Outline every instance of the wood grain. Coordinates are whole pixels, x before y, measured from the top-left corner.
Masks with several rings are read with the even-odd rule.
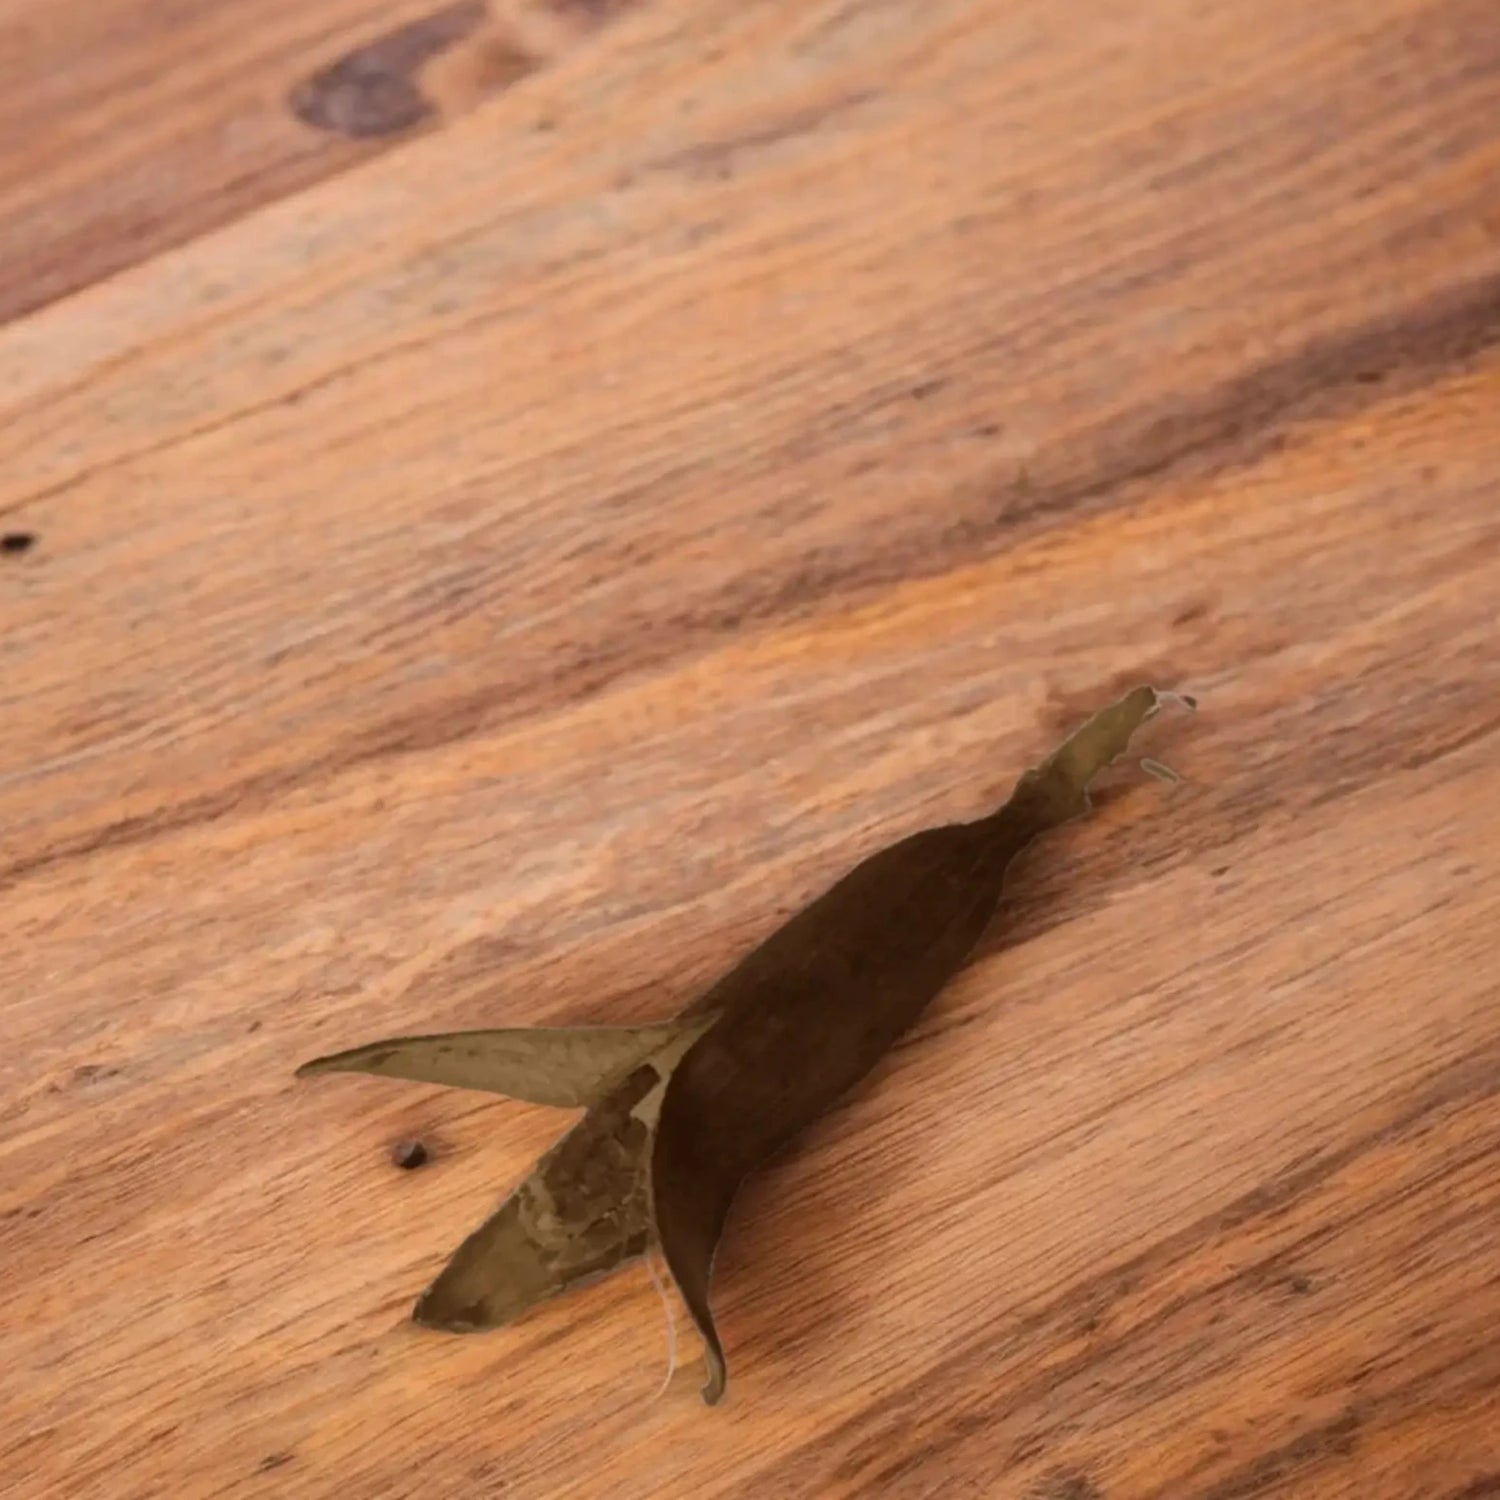
[[[0,527],[35,544],[0,556],[0,1017],[1,1490],[28,1496],[1017,1497],[1021,1500],[1468,1500],[1500,1490],[1500,765],[1500,209],[1500,36],[1489,0],[1095,4],[1064,19],[1048,4],[653,1],[388,152],[344,142],[310,189],[249,209],[217,165],[142,254],[75,262],[71,296],[0,327]],[[1145,748],[1188,778],[1173,789],[1120,769],[1093,815],[1029,853],[985,952],[871,1082],[744,1193],[717,1268],[716,1307],[735,1377],[724,1408],[699,1406],[695,1350],[661,1399],[662,1311],[638,1266],[492,1335],[448,1339],[405,1322],[413,1295],[567,1117],[477,1097],[358,1077],[293,1084],[298,1061],[393,1029],[663,1016],[855,858],[916,827],[987,808],[1064,727],[1139,679],[1198,693],[1200,715],[1157,723]],[[140,24],[129,46],[160,119],[178,119],[234,47]],[[66,204],[91,156],[62,146],[4,188]],[[67,53],[101,112],[128,105],[104,32]],[[277,6],[287,88],[334,59]],[[375,37],[410,17],[350,3],[337,23]],[[416,1139],[430,1164],[402,1172],[391,1148]],[[47,301],[21,273],[11,307]]]
[[[5,227],[0,272],[0,321],[16,317],[291,194],[463,114],[567,53],[634,2],[622,0],[275,0],[0,0],[0,211]]]

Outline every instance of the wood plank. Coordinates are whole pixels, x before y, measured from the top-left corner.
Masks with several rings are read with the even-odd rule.
[[[0,213],[6,227],[0,269],[0,322],[26,313],[365,160],[463,114],[557,59],[627,8],[631,0],[582,4],[570,0],[394,0],[213,0],[6,0],[0,11]]]
[[[0,559],[0,1007],[2,1464],[35,1495],[1016,1496],[1026,1500],[1478,1497],[1500,1477],[1500,1104],[1497,910],[1500,536],[1500,30],[1480,0],[1099,4],[1065,19],[1042,2],[753,6],[662,0],[444,130],[0,330],[0,524],[36,542]],[[1093,816],[1029,854],[992,943],[875,1078],[744,1193],[715,1276],[732,1393],[713,1413],[698,1405],[695,1349],[661,1399],[661,1307],[638,1266],[486,1337],[443,1338],[405,1322],[414,1293],[564,1120],[558,1113],[369,1078],[292,1083],[298,1060],[398,1028],[661,1016],[858,856],[918,826],[980,811],[1078,715],[1140,678],[1199,693],[1202,713],[1157,725],[1146,747],[1188,778],[1170,790],[1122,769]],[[426,1142],[432,1165],[403,1173],[388,1153],[404,1137]]]

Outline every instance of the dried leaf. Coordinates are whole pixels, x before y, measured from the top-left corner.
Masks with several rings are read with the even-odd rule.
[[[356,1070],[496,1091],[539,1102],[589,1105],[585,1116],[552,1147],[493,1215],[467,1239],[416,1305],[417,1321],[457,1332],[497,1326],[548,1296],[640,1253],[655,1238],[705,1344],[708,1374],[703,1396],[712,1405],[724,1394],[727,1369],[707,1296],[715,1250],[739,1183],[865,1074],[968,958],[992,916],[1014,857],[1035,838],[1087,809],[1089,783],[1169,696],[1143,686],[1097,714],[1042,764],[1022,776],[1007,803],[988,818],[923,831],[872,855],[782,926],[671,1023],[651,1027],[518,1030],[393,1039],[306,1064],[299,1073]]]
[[[391,1038],[312,1060],[297,1069],[297,1077],[334,1072],[361,1072],[421,1082],[498,1093],[523,1101],[565,1107],[587,1107],[602,1099],[645,1061],[682,1035],[685,1025],[681,1020],[638,1027],[575,1027],[498,1029]]]
[[[666,1077],[709,1022],[703,1017],[659,1029],[670,1033],[663,1045],[595,1105],[545,1154],[491,1217],[468,1237],[417,1302],[413,1316],[419,1323],[453,1332],[468,1332],[507,1324],[535,1304],[579,1282],[597,1276],[643,1253],[650,1239],[649,1202],[650,1145]]]
[[[774,933],[712,989],[707,999],[720,1018],[687,1052],[665,1089],[653,1154],[653,1216],[664,1257],[705,1343],[709,1373],[703,1396],[711,1405],[724,1394],[725,1360],[707,1300],[712,1261],[732,1199],[742,1180],[865,1074],[966,960],[994,912],[1012,859],[1036,837],[1088,808],[1088,782],[1126,747],[1133,732],[1157,707],[1155,691],[1142,687],[1097,715],[1041,766],[1023,775],[1008,803],[988,818],[920,832],[872,855]]]
[[[593,1109],[539,1159],[532,1171],[491,1217],[467,1237],[432,1284],[419,1296],[413,1315],[418,1323],[455,1332],[468,1332],[507,1324],[539,1301],[641,1254],[649,1243],[649,1126],[633,1109],[661,1080],[648,1064]]]

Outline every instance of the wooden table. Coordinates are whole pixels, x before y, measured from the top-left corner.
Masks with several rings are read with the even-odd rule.
[[[0,0],[0,892],[0,1329],[0,1492],[30,1497],[1018,1497],[1022,1500],[1476,1500],[1500,1489],[1500,25],[1494,0],[1096,0],[1071,8],[1036,0],[571,0],[442,8],[393,0]],[[664,1016],[856,858],[915,828],[980,812],[1082,715],[1142,679],[1200,695],[1142,742],[1187,779],[1169,788],[1120,766],[1095,812],[1028,854],[992,941],[871,1080],[741,1195],[715,1277],[731,1396],[708,1411],[689,1334],[665,1395],[662,1308],[640,1263],[492,1335],[450,1338],[407,1322],[412,1297],[566,1119],[555,1111],[377,1079],[292,1080],[300,1059],[397,1030]],[[419,1172],[391,1164],[403,1137],[431,1153]]]

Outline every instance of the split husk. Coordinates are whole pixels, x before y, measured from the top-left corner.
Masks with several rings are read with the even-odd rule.
[[[495,1092],[528,1101],[585,1108],[585,1113],[456,1253],[415,1305],[417,1322],[455,1332],[507,1324],[536,1303],[658,1246],[706,1347],[705,1402],[722,1399],[727,1366],[708,1300],[712,1266],[729,1208],[742,1181],[865,1075],[969,957],[996,909],[1011,862],[1034,839],[1089,808],[1088,785],[1170,695],[1141,686],[1097,714],[1038,766],[1023,774],[1005,805],[982,819],[924,830],[873,854],[775,931],[674,1020],[642,1027],[523,1028],[388,1039],[304,1064],[298,1075],[350,1070]]]

